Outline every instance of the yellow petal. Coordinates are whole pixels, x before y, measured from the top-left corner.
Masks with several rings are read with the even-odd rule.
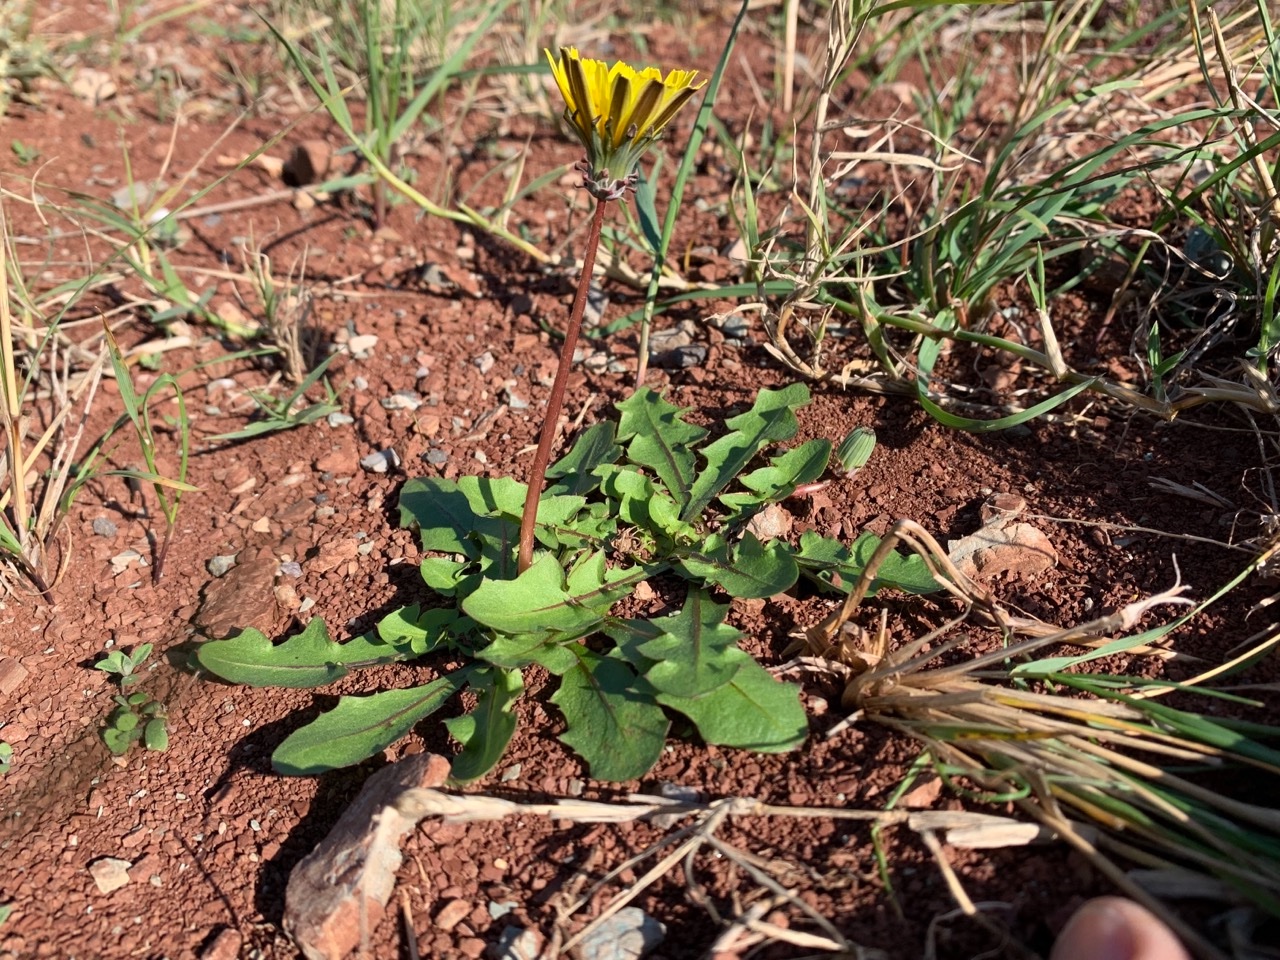
[[[626,120],[628,128],[634,128],[634,132],[629,139],[640,139],[648,134],[655,110],[662,101],[663,93],[663,85],[659,79],[650,78],[639,93],[632,111]]]
[[[653,134],[660,132],[670,121],[684,104],[689,100],[700,86],[698,87],[687,87],[675,92],[668,103],[663,107],[654,120],[650,129]]]
[[[609,128],[612,132],[612,140],[615,146],[621,142],[620,138],[630,112],[630,104],[633,99],[631,79],[624,75],[612,76],[612,87],[608,112]]]
[[[572,94],[567,80],[564,63],[564,53],[562,49],[562,57],[559,61],[553,57],[549,50],[543,50],[551,66],[552,73],[563,99],[571,111],[573,110]]]

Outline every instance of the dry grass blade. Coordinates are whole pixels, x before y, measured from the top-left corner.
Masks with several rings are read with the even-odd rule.
[[[849,721],[875,721],[921,742],[943,781],[974,799],[1012,803],[1088,855],[1097,868],[1166,919],[1200,957],[1219,957],[1217,950],[1150,895],[1136,887],[1102,849],[1157,868],[1201,872],[1217,880],[1220,889],[1266,913],[1280,916],[1280,812],[1224,795],[1160,764],[1168,762],[1195,769],[1245,767],[1280,775],[1280,754],[1221,723],[1152,702],[1174,686],[1138,687],[1126,678],[1094,678],[1053,669],[1043,675],[1048,690],[1033,690],[1009,668],[1053,644],[1079,644],[1134,630],[1148,612],[1165,604],[1189,605],[1180,584],[1092,622],[1011,642],[1020,627],[987,593],[958,576],[935,541],[914,523],[897,524],[838,610],[798,637],[818,656],[840,655],[846,675],[845,705],[857,711]],[[876,629],[860,629],[851,618],[874,582],[879,565],[898,542],[910,545],[965,608],[965,614],[925,636],[893,646],[882,614]],[[949,664],[960,641],[947,636],[974,613],[999,626],[1004,642],[992,652]],[[1244,664],[1270,650],[1279,638],[1269,633],[1233,663]],[[1222,676],[1229,666],[1206,671],[1192,683]],[[965,913],[972,909],[961,891],[952,891]],[[1248,567],[1258,570],[1265,555]]]
[[[557,948],[548,955],[565,954],[659,879],[684,862],[691,890],[698,886],[693,879],[693,857],[705,847],[733,861],[761,887],[773,893],[770,909],[788,903],[810,919],[823,935],[784,929],[759,919],[764,915],[753,909],[731,922],[723,937],[739,936],[744,929],[760,940],[774,940],[805,948],[842,952],[862,960],[880,960],[881,954],[847,940],[832,923],[771,874],[778,862],[765,860],[720,839],[715,833],[730,818],[763,816],[854,820],[886,826],[902,825],[922,835],[945,831],[949,844],[982,848],[1024,844],[1055,839],[1051,834],[1007,817],[961,811],[858,810],[841,807],[801,807],[765,804],[748,797],[728,797],[705,803],[683,802],[635,794],[623,802],[613,803],[565,799],[552,803],[527,803],[475,794],[461,795],[430,789],[412,789],[398,796],[395,806],[402,816],[416,820],[435,815],[452,822],[534,815],[571,823],[625,823],[645,818],[660,824],[672,818],[691,818],[691,822],[674,829],[651,846],[602,874],[585,893],[579,893],[585,873],[567,886],[555,940]],[[590,923],[570,936],[563,928],[571,916],[591,903],[599,892],[618,877],[667,850],[641,877],[608,901]],[[704,904],[719,923],[720,917],[709,902]]]

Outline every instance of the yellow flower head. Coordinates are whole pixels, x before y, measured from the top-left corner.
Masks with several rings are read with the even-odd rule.
[[[581,58],[575,47],[561,47],[559,60],[546,51],[556,82],[567,106],[564,116],[587,151],[585,182],[596,196],[616,200],[627,186],[634,186],[636,162],[674,116],[705,82],[694,83],[698,71],[671,70],[664,79],[658,68],[649,67],[639,71],[620,61],[610,67],[603,61]]]

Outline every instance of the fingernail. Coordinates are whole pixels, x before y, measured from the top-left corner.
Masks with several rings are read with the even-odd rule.
[[[1128,917],[1108,903],[1090,903],[1081,908],[1066,925],[1052,951],[1051,960],[1133,960],[1136,944]]]

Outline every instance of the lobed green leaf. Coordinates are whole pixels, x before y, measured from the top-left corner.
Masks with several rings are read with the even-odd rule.
[[[592,776],[600,780],[623,781],[638,778],[651,769],[661,755],[669,725],[666,716],[650,695],[638,690],[638,679],[628,665],[615,658],[604,657],[580,647],[576,649],[579,664],[562,675],[559,688],[551,698],[564,715],[568,729],[559,738],[587,762]]]
[[[736,649],[740,632],[722,622],[730,607],[714,603],[706,591],[691,588],[680,613],[662,618],[619,620],[606,631],[617,644],[618,655],[626,659],[655,690],[681,697],[702,696],[729,682],[737,674],[740,664],[726,655]]]
[[[345,696],[336,707],[288,736],[272,754],[272,765],[277,772],[288,775],[317,774],[356,764],[376,754],[406,735],[419,721],[433,713],[465,686],[474,672],[474,668],[463,668],[425,685],[413,688],[386,691],[368,696]]]
[[[629,593],[645,574],[635,569],[613,570],[606,569],[604,552],[600,551],[590,555],[571,569],[567,577],[555,555],[544,554],[537,558],[529,569],[513,580],[485,580],[462,603],[462,610],[479,623],[501,633],[531,638],[535,641],[584,636],[598,626],[611,605]]]
[[[364,637],[356,637],[341,645],[332,640],[323,619],[314,617],[302,632],[277,645],[258,630],[249,627],[229,639],[206,641],[196,649],[196,658],[202,668],[227,681],[258,687],[306,688],[324,685],[347,674],[349,668],[405,660],[415,655],[410,648],[393,646]]]
[[[710,743],[768,753],[791,750],[803,743],[808,731],[808,720],[799,698],[799,686],[778,681],[745,652],[736,649],[726,652],[726,660],[738,670],[730,682],[703,696],[682,697],[660,692],[656,697],[658,702],[685,715],[694,723],[703,739]]]
[[[508,670],[495,667],[477,671],[471,681],[472,689],[478,693],[478,703],[469,713],[443,721],[451,736],[463,746],[462,752],[453,760],[450,779],[460,784],[476,780],[488,773],[503,756],[517,727],[517,720],[513,712],[513,706],[525,689],[520,670]]]
[[[593,425],[581,435],[567,454],[548,469],[545,475],[549,481],[558,481],[547,488],[543,496],[572,495],[586,495],[599,487],[600,479],[595,473],[597,467],[616,462],[622,456],[622,448],[616,443],[613,423],[608,421],[602,421]]]
[[[740,477],[739,482],[748,492],[722,494],[719,499],[738,516],[763,504],[779,501],[789,496],[798,486],[818,480],[825,471],[831,455],[831,443],[824,439],[815,439],[772,458],[768,466],[759,468]]]
[[[681,559],[679,566],[689,576],[720,587],[733,596],[744,598],[768,598],[784,592],[794,585],[799,575],[799,569],[791,548],[784,541],[774,540],[764,543],[747,531],[739,543],[730,548],[721,534],[711,534],[702,550],[690,553]]]
[[[701,514],[714,497],[739,475],[751,459],[767,444],[792,438],[799,428],[794,412],[811,400],[808,387],[800,382],[778,390],[761,389],[751,410],[725,421],[731,432],[717,439],[699,451],[706,462],[705,468],[694,481],[680,515],[682,520],[689,521]]]
[[[794,555],[797,562],[809,577],[830,588],[848,591],[853,583],[860,577],[880,544],[880,538],[866,531],[850,546],[810,531],[802,535],[798,551]],[[877,572],[868,595],[873,595],[880,587],[890,586],[910,593],[923,594],[935,592],[940,588],[925,562],[915,554],[905,555],[895,552],[888,556]],[[834,580],[837,574],[842,582],[837,589]]]
[[[692,449],[708,432],[684,421],[681,415],[688,410],[671,404],[647,387],[643,387],[616,406],[621,415],[617,435],[619,441],[627,442],[627,456],[632,463],[653,470],[682,509],[688,506],[696,473],[696,456]]]
[[[423,655],[447,643],[460,618],[456,610],[451,608],[434,608],[423,611],[415,604],[392,612],[379,621],[375,630],[382,642],[396,649],[409,648],[414,655]]]

